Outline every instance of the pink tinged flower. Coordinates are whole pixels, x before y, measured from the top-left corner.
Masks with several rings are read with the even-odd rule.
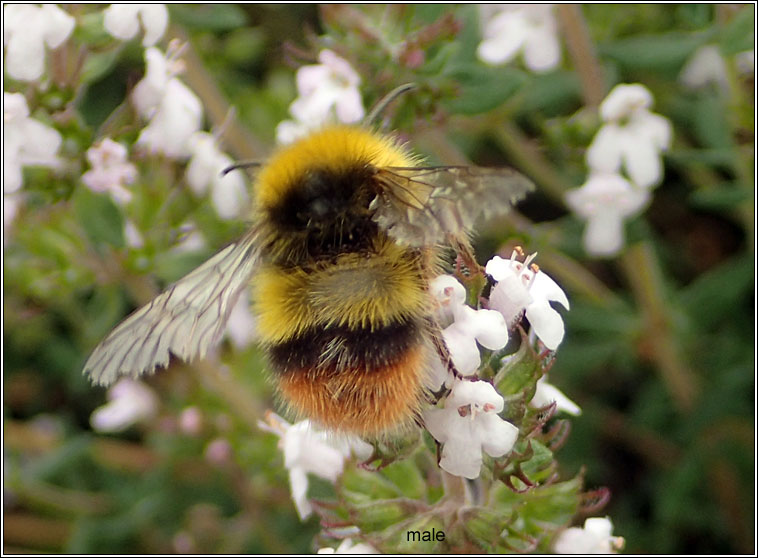
[[[9,4],[4,6],[3,17],[3,42],[6,50],[5,69],[10,77],[23,81],[34,81],[40,78],[44,72],[45,58],[45,46],[51,49],[59,47],[70,35],[75,25],[75,19],[53,4],[39,6],[28,4]]]
[[[228,440],[221,438],[216,438],[207,445],[204,452],[205,459],[211,463],[219,466],[227,463],[231,460],[233,453],[232,447]]]
[[[262,429],[280,436],[279,446],[284,454],[284,463],[289,472],[292,497],[300,518],[304,520],[312,513],[312,507],[307,497],[308,477],[309,473],[334,483],[341,474],[344,467],[344,460],[352,454],[359,458],[368,458],[373,450],[371,446],[354,437],[341,436],[336,433],[315,429],[309,421],[305,420],[292,425],[277,415],[269,412],[266,423],[258,423]]]
[[[607,174],[617,174],[623,168],[628,176],[635,185],[646,188],[653,186],[662,180],[663,170],[660,154],[670,146],[672,132],[670,122],[665,117],[648,111],[653,101],[652,94],[641,84],[620,84],[615,87],[601,104],[600,115],[605,122],[594,138],[586,153],[587,163],[591,170]]]
[[[547,72],[557,67],[561,59],[561,52],[557,34],[557,26],[551,5],[521,5],[516,4],[504,6],[482,6],[483,26],[483,39],[477,50],[478,57],[487,64],[498,65],[509,62],[521,52],[526,67],[535,72]]]
[[[34,119],[29,117],[29,110],[24,96],[19,93],[3,93],[4,108],[3,145],[4,162],[3,189],[6,194],[14,192],[21,188],[23,181],[22,166],[39,166],[56,167],[61,163],[56,155],[62,142],[59,132]]]
[[[558,535],[553,544],[554,551],[559,554],[607,554],[616,553],[623,549],[625,542],[623,537],[611,536],[613,525],[609,517],[603,518],[588,518],[582,528],[576,527],[567,528]]]
[[[544,272],[530,265],[536,254],[521,262],[516,259],[518,251],[514,251],[510,259],[506,259],[496,256],[487,263],[485,270],[497,283],[491,291],[489,303],[490,307],[503,315],[507,323],[512,327],[520,318],[524,311],[534,332],[549,350],[556,350],[564,336],[564,325],[561,315],[550,305],[550,301],[559,303],[568,310],[569,302],[564,292],[558,284]]]
[[[617,173],[593,172],[586,183],[579,188],[568,191],[564,197],[569,208],[578,216],[587,221],[583,237],[584,249],[590,254],[596,256],[611,256],[617,254],[624,245],[623,223],[626,218],[639,212],[648,204],[650,197],[649,190],[635,187]]]
[[[243,175],[240,171],[233,171],[222,175],[222,171],[233,163],[230,157],[220,151],[215,138],[207,132],[197,132],[189,138],[189,146],[191,157],[186,173],[187,181],[194,192],[199,195],[204,195],[210,187],[212,201],[218,215],[224,219],[230,219],[238,217],[247,209],[248,198]]]
[[[424,412],[424,421],[427,429],[434,438],[443,445],[440,462],[441,468],[454,475],[473,479],[479,476],[483,459],[482,451],[493,457],[500,457],[510,452],[518,437],[518,428],[498,416],[504,407],[503,399],[488,382],[480,381],[456,380],[447,398],[443,409],[431,409]]]
[[[352,540],[348,538],[342,541],[336,549],[329,547],[321,548],[316,552],[319,554],[379,554],[379,551],[372,546],[366,543],[357,543],[353,544]]]
[[[555,402],[557,411],[562,411],[575,416],[581,415],[581,408],[556,387],[548,382],[546,377],[544,376],[537,381],[535,393],[531,401],[531,405],[538,408],[547,406]]]
[[[136,423],[150,419],[157,413],[158,405],[158,399],[154,392],[142,382],[129,378],[122,378],[108,390],[107,395],[109,402],[95,410],[90,417],[90,423],[97,432],[115,432],[122,431]]]
[[[180,413],[179,420],[179,427],[182,432],[189,435],[197,435],[201,433],[203,425],[203,417],[202,412],[197,406],[191,406],[186,408]]]
[[[106,138],[99,143],[88,149],[86,155],[91,167],[82,177],[83,182],[92,190],[96,192],[107,192],[119,204],[124,204],[130,201],[132,193],[123,186],[133,183],[137,176],[137,168],[127,160],[127,149],[122,144],[115,142],[109,138]]]
[[[165,4],[113,4],[104,10],[104,27],[109,34],[118,39],[125,40],[133,38],[138,32],[141,25],[144,31],[142,44],[146,47],[154,45],[164,34],[168,24],[168,12]]]

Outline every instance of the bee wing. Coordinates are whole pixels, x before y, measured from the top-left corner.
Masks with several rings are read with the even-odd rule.
[[[149,303],[135,311],[115,328],[94,350],[84,367],[84,371],[96,385],[110,385],[121,375],[138,376],[151,373],[159,366],[164,367],[169,363],[170,353],[186,361],[204,356],[208,350],[218,343],[223,333],[231,311],[239,295],[248,284],[257,260],[255,234],[251,232],[237,242],[228,246],[199,267],[173,284]]]
[[[535,188],[533,182],[509,167],[494,168],[455,166],[437,167],[385,167],[377,170],[378,193],[370,205],[370,210],[374,211],[373,219],[391,236],[401,243],[416,246],[447,242],[450,238],[463,237],[478,221],[506,214],[514,204]]]

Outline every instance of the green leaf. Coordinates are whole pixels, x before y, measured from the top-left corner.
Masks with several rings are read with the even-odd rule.
[[[459,87],[459,98],[447,100],[445,104],[447,109],[453,113],[472,115],[487,112],[499,106],[522,88],[528,79],[522,71],[507,67],[493,68],[469,63],[464,65],[455,65],[446,69],[445,75],[456,82]]]
[[[754,267],[752,255],[733,259],[702,275],[698,278],[683,291],[681,300],[692,320],[704,326],[716,327],[720,319],[725,318],[736,312],[741,305],[748,303],[748,299],[754,279]]]
[[[96,246],[104,242],[116,248],[123,248],[125,244],[123,232],[124,226],[124,218],[119,209],[108,195],[95,193],[85,187],[79,187],[73,198],[74,211],[78,221],[83,228],[89,240]]]
[[[216,32],[225,31],[245,26],[247,22],[247,16],[244,10],[236,4],[217,4],[194,5],[176,4],[171,4],[169,8],[172,20],[186,27],[199,30],[212,31]]]
[[[722,53],[727,56],[754,48],[754,36],[755,6],[751,5],[743,8],[729,23],[723,30],[719,39],[720,48]]]
[[[579,78],[575,73],[566,71],[556,71],[545,74],[540,74],[533,76],[529,84],[528,94],[519,108],[519,112],[525,115],[539,113],[543,116],[548,117],[565,113],[573,106],[575,108],[581,101],[581,86]]]
[[[84,83],[90,83],[95,82],[112,70],[118,61],[121,54],[121,50],[116,49],[104,52],[93,52],[86,57],[82,71],[81,80]]]
[[[710,95],[703,95],[695,102],[694,111],[694,131],[702,145],[711,148],[720,149],[729,149],[733,147],[732,136],[728,120],[725,116],[728,112],[725,102],[720,96]]]
[[[695,191],[689,198],[689,202],[694,206],[706,209],[719,210],[730,210],[737,206],[746,202],[754,200],[755,192],[737,188],[738,183],[730,183],[726,182],[716,185],[713,189]]]
[[[527,342],[523,338],[521,345],[516,353],[507,357],[503,366],[498,371],[492,382],[501,395],[506,396],[517,395],[528,389],[533,393],[537,381],[542,373],[542,365]]]
[[[397,485],[400,491],[405,497],[410,498],[420,499],[424,498],[426,491],[426,484],[419,470],[414,461],[410,459],[401,461],[397,461],[381,470],[382,474]]]
[[[642,70],[664,72],[674,72],[678,70],[695,50],[709,39],[709,34],[695,34],[675,32],[658,35],[639,35],[623,39],[600,46],[598,50],[600,54],[611,58],[628,70]]]

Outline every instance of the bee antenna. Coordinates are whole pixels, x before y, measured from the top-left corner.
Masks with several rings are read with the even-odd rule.
[[[401,95],[409,91],[418,87],[415,83],[407,83],[394,89],[381,99],[377,103],[363,121],[364,126],[369,126],[376,121],[381,114],[387,107],[387,106]]]
[[[259,167],[263,164],[259,162],[239,162],[241,163],[236,163],[229,166],[225,168],[221,171],[221,175],[224,176],[230,172],[234,170],[253,167]]]

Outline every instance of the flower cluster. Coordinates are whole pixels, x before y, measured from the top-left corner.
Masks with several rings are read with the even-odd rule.
[[[465,304],[466,289],[452,276],[440,276],[431,283],[430,290],[438,302],[437,317],[443,324],[452,321],[442,332],[453,364],[463,377],[473,376],[481,365],[481,356],[477,344],[494,351],[505,348],[509,338],[509,332],[525,314],[533,332],[549,350],[555,350],[563,339],[564,327],[560,314],[549,305],[552,300],[568,309],[569,303],[564,291],[546,274],[532,264],[533,256],[518,261],[524,254],[519,247],[507,260],[496,256],[486,264],[486,272],[495,282],[490,294],[489,309],[475,310]],[[425,425],[434,438],[443,445],[440,466],[451,474],[472,478],[479,477],[483,452],[493,457],[500,457],[510,452],[517,438],[518,429],[497,415],[505,408],[503,399],[489,382],[456,378],[443,367],[433,382],[436,389],[443,383],[450,388],[443,409],[431,409],[424,414]],[[573,414],[580,413],[579,407],[543,378],[531,403],[539,408],[555,401],[558,408]]]
[[[587,221],[584,237],[584,245],[589,254],[599,256],[610,256],[616,254],[623,246],[623,220],[640,212],[650,200],[650,190],[662,180],[663,170],[661,155],[669,146],[671,141],[671,124],[666,118],[649,110],[653,103],[652,93],[641,84],[620,84],[615,87],[600,105],[600,116],[604,123],[595,136],[586,153],[586,161],[590,172],[587,181],[580,187],[566,193],[565,199],[568,206],[581,218]]]

